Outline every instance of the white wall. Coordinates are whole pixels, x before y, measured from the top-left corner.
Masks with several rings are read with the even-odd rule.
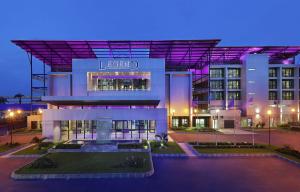
[[[159,107],[165,108],[165,64],[163,59],[133,59],[138,61],[138,68],[130,69],[99,69],[99,61],[106,62],[110,59],[74,59],[72,64],[73,82],[73,96],[108,96],[112,98],[120,99],[122,97],[125,99],[131,96],[139,96],[141,99],[145,96],[160,100]],[[87,73],[89,72],[151,72],[151,86],[150,90],[140,91],[87,91]],[[127,58],[122,60],[128,60]]]

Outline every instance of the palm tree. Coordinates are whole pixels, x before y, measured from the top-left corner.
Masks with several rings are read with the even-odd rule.
[[[6,104],[8,102],[7,98],[0,96],[0,104]]]
[[[23,94],[19,93],[15,95],[14,98],[18,98],[19,102],[20,105],[22,102],[22,98],[25,96]]]

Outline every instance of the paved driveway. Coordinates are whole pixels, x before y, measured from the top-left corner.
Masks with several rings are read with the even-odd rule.
[[[16,167],[20,166],[32,159],[0,159],[0,190],[5,192],[14,191],[34,192],[39,191],[70,191],[74,192],[79,191],[102,191],[100,192],[113,191],[148,192],[171,191],[175,192],[180,191],[184,192],[187,191],[191,192],[208,191],[213,192],[217,191],[246,192],[271,192],[280,192],[284,191],[291,192],[300,192],[300,168],[285,161],[269,157],[271,158],[261,158],[209,159],[168,159],[154,158],[155,170],[155,174],[149,178],[139,179],[97,179],[61,180],[51,180],[19,181],[15,181],[9,178],[10,172]]]

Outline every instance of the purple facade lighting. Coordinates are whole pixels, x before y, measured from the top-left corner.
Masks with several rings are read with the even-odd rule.
[[[76,41],[69,40],[65,41],[45,40],[13,40],[12,42],[45,63],[50,66],[52,71],[72,71],[72,59],[103,58],[119,58],[118,53],[124,58],[163,58],[166,62],[166,68],[171,70],[182,69],[200,69],[210,63],[222,63],[241,64],[245,55],[254,53],[263,54],[268,54],[270,59],[270,63],[273,64],[283,63],[283,61],[294,57],[300,53],[300,46],[254,46],[232,47],[220,47],[216,45],[221,41],[218,39],[214,39],[210,40],[173,40],[139,41]]]

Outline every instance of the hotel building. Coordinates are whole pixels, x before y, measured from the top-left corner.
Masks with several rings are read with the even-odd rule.
[[[70,41],[36,40],[13,40],[12,42],[23,49],[28,53],[31,70],[31,98],[36,98],[38,93],[41,99],[31,101],[47,103],[48,108],[43,110],[42,117],[43,135],[56,141],[65,140],[127,140],[154,139],[156,135],[160,135],[167,132],[168,127],[227,128],[269,125],[266,120],[270,118],[271,127],[283,123],[299,120],[299,112],[300,70],[297,64],[297,56],[300,52],[300,46],[290,46],[226,47],[218,46],[219,40],[169,40],[147,41]],[[43,62],[42,73],[33,72],[35,63]],[[38,61],[34,61],[33,55]]]

